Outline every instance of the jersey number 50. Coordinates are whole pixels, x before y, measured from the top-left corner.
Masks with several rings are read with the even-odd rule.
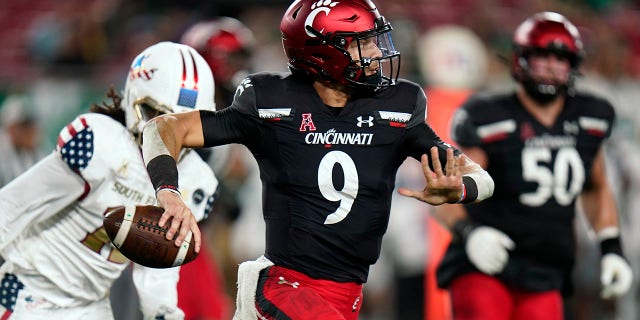
[[[534,207],[543,205],[553,196],[557,203],[563,206],[569,205],[575,198],[581,190],[585,179],[585,171],[583,163],[576,149],[571,147],[563,147],[558,150],[554,161],[552,158],[552,151],[548,148],[524,148],[522,152],[522,161],[523,177],[524,181],[535,182],[539,185],[534,192],[522,194],[520,196],[520,202],[526,205]],[[548,167],[552,164],[552,170]],[[549,166],[543,164],[550,164]]]

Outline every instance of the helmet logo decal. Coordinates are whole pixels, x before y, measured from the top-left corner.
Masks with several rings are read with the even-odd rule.
[[[313,8],[311,12],[307,17],[305,21],[305,31],[309,37],[316,37],[315,35],[306,30],[306,26],[313,27],[313,23],[316,17],[320,12],[324,12],[325,16],[328,16],[331,9],[336,6],[340,2],[332,2],[332,0],[320,0],[317,2],[312,4],[311,8]],[[318,31],[321,33],[324,31],[324,27],[323,29]]]
[[[178,105],[193,108],[195,108],[198,94],[198,78],[197,65],[194,58],[192,53],[189,52],[191,59],[193,67],[193,80],[187,80],[187,70],[185,61],[184,54],[180,51],[183,67],[181,87],[180,90],[177,103]]]
[[[142,54],[137,57],[131,66],[130,75],[132,80],[136,80],[134,79],[140,78],[147,81],[153,78],[153,75],[158,68],[146,69],[144,65],[144,61],[148,56],[148,54]]]

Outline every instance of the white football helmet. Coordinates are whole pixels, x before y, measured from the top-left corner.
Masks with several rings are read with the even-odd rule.
[[[215,110],[214,93],[214,80],[210,68],[202,56],[194,49],[186,45],[170,42],[161,42],[147,48],[133,60],[125,84],[123,101],[121,105],[126,115],[126,127],[135,135],[139,135],[147,121],[160,114],[185,112],[196,109]]]

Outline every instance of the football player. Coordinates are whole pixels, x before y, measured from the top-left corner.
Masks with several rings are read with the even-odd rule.
[[[236,87],[249,73],[250,61],[255,44],[255,39],[252,31],[245,26],[241,21],[230,17],[218,17],[214,19],[199,22],[189,27],[181,37],[180,42],[194,48],[204,57],[211,69],[216,83],[215,100],[218,108],[224,108],[232,102]]]
[[[300,0],[292,3],[282,18],[280,27],[291,74],[260,73],[249,76],[238,86],[233,103],[220,111],[198,111],[158,117],[145,125],[143,155],[159,201],[166,209],[162,219],[173,218],[169,232],[177,232],[179,243],[191,229],[196,235],[197,226],[182,199],[173,192],[179,188],[175,160],[182,147],[206,147],[230,143],[241,143],[248,147],[259,164],[263,188],[263,215],[266,222],[266,251],[264,257],[240,264],[239,272],[236,319],[357,319],[362,302],[362,284],[367,281],[368,269],[379,257],[381,241],[387,225],[397,169],[408,156],[422,161],[426,182],[424,190],[399,189],[401,193],[435,205],[460,202],[477,202],[492,196],[493,181],[486,171],[450,146],[442,142],[425,122],[426,98],[421,86],[398,78],[399,55],[391,40],[391,26],[369,0],[331,1]]]
[[[550,320],[563,318],[562,292],[571,289],[568,280],[574,260],[575,249],[573,223],[578,199],[595,232],[602,251],[601,268],[602,298],[609,299],[619,297],[627,292],[632,281],[632,271],[622,252],[616,205],[605,172],[603,144],[610,133],[615,114],[609,102],[590,94],[575,92],[574,83],[584,53],[581,38],[576,27],[561,14],[550,12],[542,12],[529,17],[515,30],[511,72],[518,85],[516,92],[492,95],[480,94],[470,98],[456,114],[452,124],[453,137],[462,150],[490,173],[496,184],[493,197],[479,204],[443,206],[437,209],[452,228],[455,236],[438,270],[438,281],[441,286],[450,288],[455,319],[541,319]]]
[[[173,114],[193,109],[214,110],[214,81],[208,65],[194,49],[184,45],[162,41],[146,49],[134,59],[127,77],[123,99],[112,90],[109,94],[114,104],[93,105],[90,113],[82,114],[61,130],[55,151],[0,190],[0,251],[6,260],[0,269],[0,319],[25,319],[113,319],[109,298],[110,287],[130,262],[111,243],[103,227],[103,215],[110,206],[156,204],[155,191],[145,171],[140,148],[142,127],[150,119],[161,114]],[[133,279],[140,298],[142,313],[146,319],[183,319],[183,313],[177,306],[176,286],[179,268],[153,269],[135,265]],[[173,191],[183,199],[196,219],[201,219],[210,210],[217,181],[209,166],[194,152],[183,150],[177,162],[181,188]]]

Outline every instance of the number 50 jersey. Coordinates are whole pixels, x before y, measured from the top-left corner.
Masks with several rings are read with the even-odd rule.
[[[573,264],[574,250],[573,221],[577,196],[584,190],[589,188],[592,165],[598,151],[610,133],[615,114],[611,105],[604,100],[583,93],[567,97],[564,107],[551,127],[544,126],[524,109],[515,94],[492,96],[477,96],[469,100],[456,114],[452,123],[453,139],[462,147],[481,147],[487,153],[488,165],[487,170],[494,180],[495,188],[492,198],[482,202],[465,206],[472,219],[503,231],[516,242],[516,248],[510,255],[509,263],[500,277],[521,287],[533,290],[544,290],[558,288],[563,275]],[[461,254],[465,249],[454,244],[449,250],[443,264],[451,263],[448,270],[470,268],[470,264],[450,261],[456,251]]]
[[[272,74],[258,74],[246,79],[238,88],[233,105],[219,112],[201,112],[205,144],[209,146],[233,142],[244,144],[250,149],[258,163],[263,184],[263,213],[266,224],[266,254],[275,264],[302,272],[314,278],[327,279],[342,282],[365,282],[370,264],[374,263],[379,255],[382,236],[386,231],[397,169],[408,156],[419,159],[432,146],[440,146],[440,161],[446,162],[445,145],[425,123],[426,99],[421,87],[407,81],[400,81],[396,86],[362,97],[353,97],[337,115],[323,103],[310,82],[290,76],[284,77]]]

